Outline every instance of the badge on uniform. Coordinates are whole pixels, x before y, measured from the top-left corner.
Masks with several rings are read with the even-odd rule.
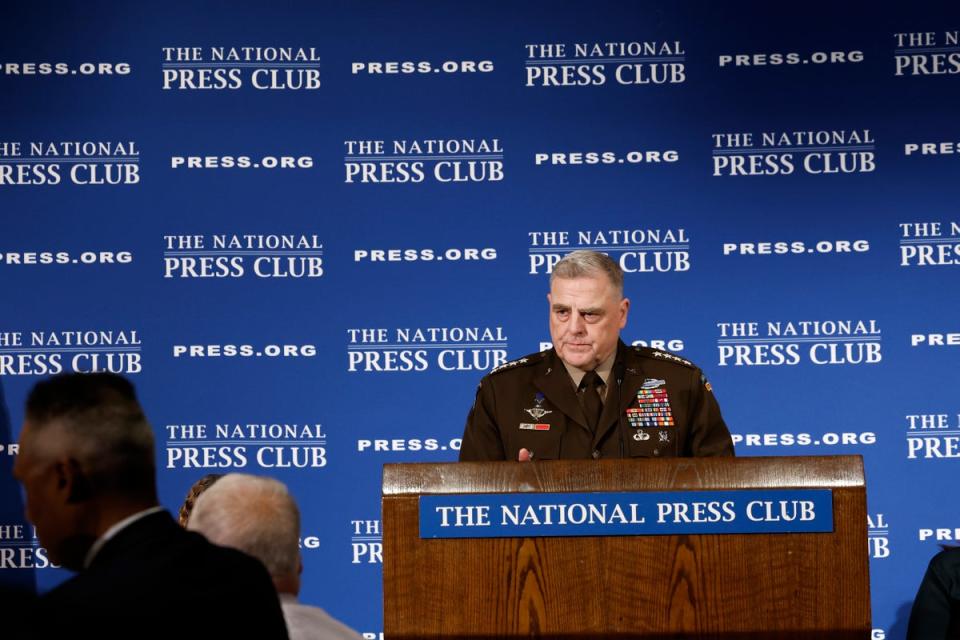
[[[542,392],[537,392],[534,401],[536,406],[529,409],[525,409],[526,412],[532,416],[535,420],[539,420],[544,416],[553,412],[550,410],[546,410],[542,408],[542,404],[546,398]]]
[[[546,431],[550,430],[551,426],[550,424],[542,423],[520,423],[519,428],[521,430],[529,430]]]
[[[670,427],[675,425],[664,380],[654,379],[646,379],[637,394],[636,407],[631,407],[626,410],[628,421],[631,427],[639,429],[647,427]]]

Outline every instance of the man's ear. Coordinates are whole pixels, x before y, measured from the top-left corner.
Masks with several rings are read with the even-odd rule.
[[[620,303],[620,308],[621,316],[620,327],[621,329],[625,327],[627,320],[630,304],[630,300],[627,298],[623,298]]]
[[[68,504],[84,502],[92,497],[92,487],[89,478],[77,460],[72,457],[55,462],[55,473],[57,474],[58,488],[62,490]]]

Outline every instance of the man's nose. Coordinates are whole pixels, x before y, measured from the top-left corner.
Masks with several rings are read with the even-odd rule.
[[[574,334],[582,334],[585,330],[585,322],[582,316],[578,313],[571,313],[568,323],[568,331]]]

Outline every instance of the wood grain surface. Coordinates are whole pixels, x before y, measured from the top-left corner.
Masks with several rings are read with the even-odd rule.
[[[383,488],[384,629],[387,640],[414,638],[493,638],[498,637],[595,638],[870,638],[870,613],[866,509],[862,459],[857,456],[830,457],[660,459],[640,461],[567,461],[385,465]],[[832,488],[835,532],[798,534],[623,536],[545,538],[420,539],[418,496],[434,494],[543,492],[713,490],[746,489]]]

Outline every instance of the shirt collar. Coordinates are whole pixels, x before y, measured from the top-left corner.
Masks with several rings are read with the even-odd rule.
[[[133,514],[111,526],[102,536],[95,541],[86,554],[83,566],[85,570],[90,567],[95,557],[106,543],[123,529],[143,518],[163,510],[163,506],[155,506]]]
[[[617,355],[617,349],[604,361],[599,364],[595,370],[605,385],[607,383]],[[573,382],[575,388],[579,388],[580,383],[587,372],[567,363],[561,359],[565,368]]]

